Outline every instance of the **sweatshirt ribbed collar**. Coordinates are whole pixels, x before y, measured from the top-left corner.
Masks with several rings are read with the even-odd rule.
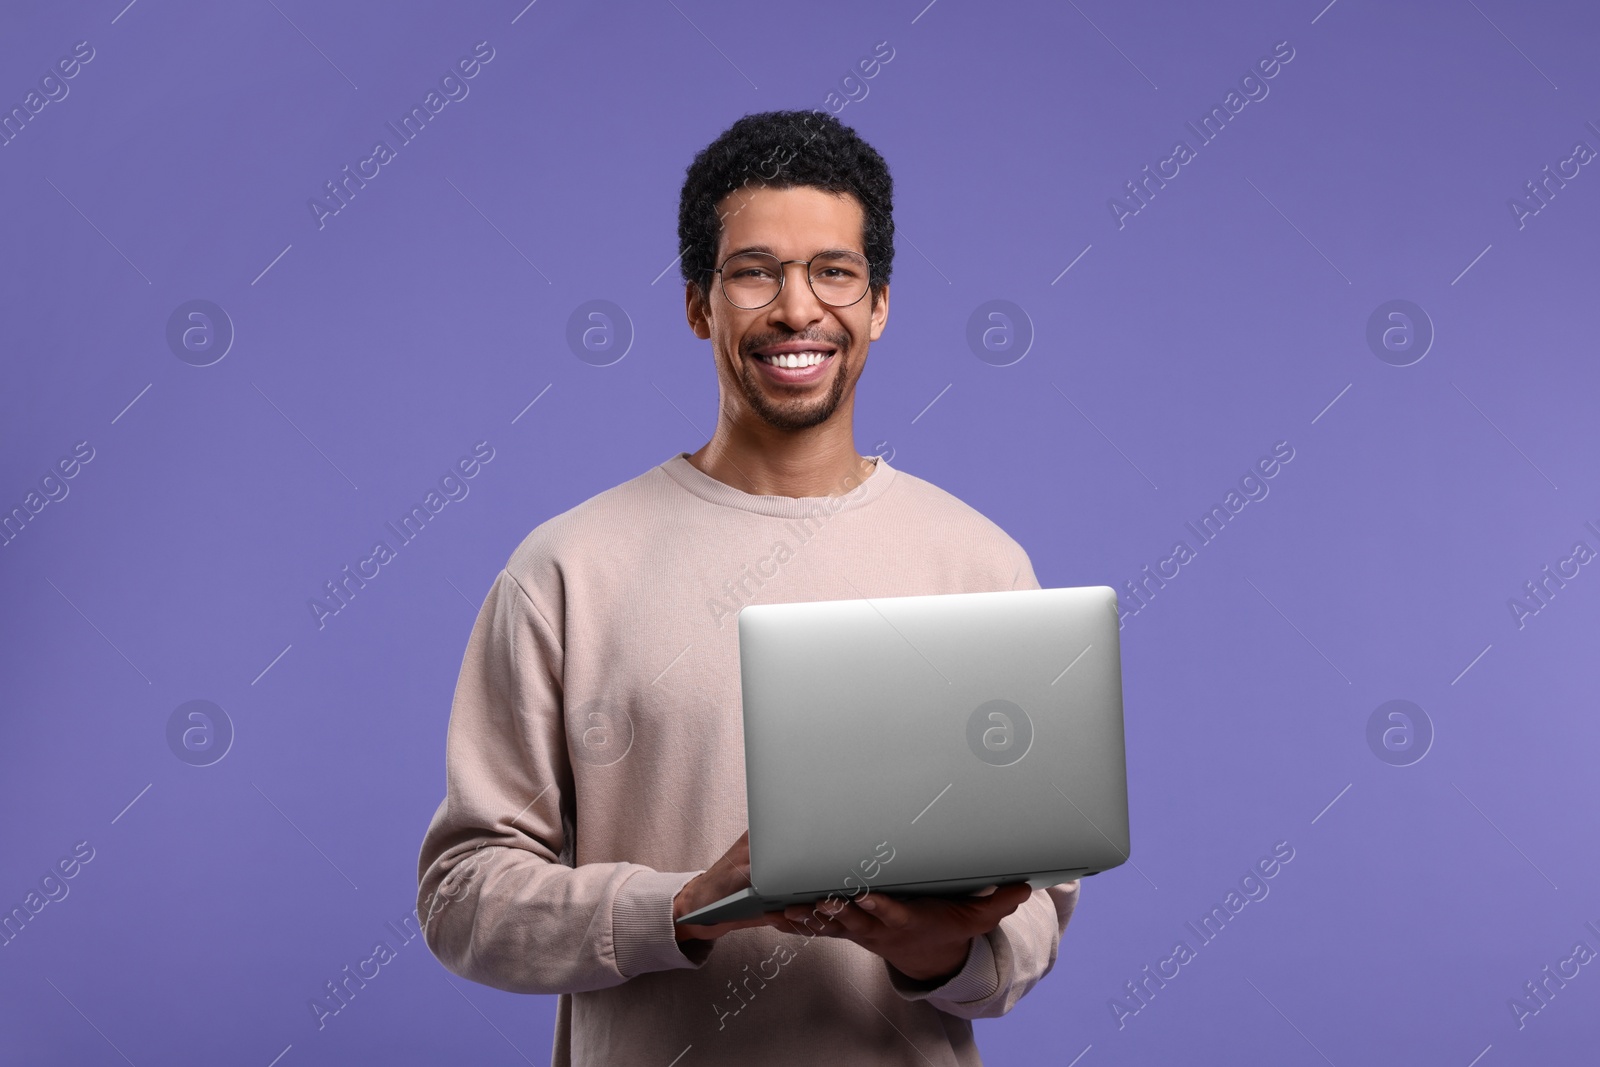
[[[778,518],[795,519],[814,515],[819,507],[833,513],[862,507],[884,495],[892,485],[896,472],[881,455],[875,458],[874,472],[857,486],[840,496],[802,497],[748,494],[701,471],[688,460],[689,453],[681,452],[662,464],[661,469],[684,489],[711,503]]]

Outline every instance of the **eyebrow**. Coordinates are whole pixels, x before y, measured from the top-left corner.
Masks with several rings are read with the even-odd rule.
[[[776,257],[777,253],[769,246],[762,244],[754,244],[731,250],[725,254],[724,259],[737,255],[754,252],[765,253]],[[849,247],[830,247],[817,250],[817,254],[834,251],[851,251],[864,256],[864,252]]]

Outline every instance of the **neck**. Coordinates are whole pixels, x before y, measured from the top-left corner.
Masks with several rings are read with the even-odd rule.
[[[818,497],[842,495],[871,475],[877,464],[857,454],[849,420],[835,417],[823,424],[803,431],[782,431],[768,426],[744,427],[721,421],[712,439],[687,459],[705,474],[749,494],[794,497]]]

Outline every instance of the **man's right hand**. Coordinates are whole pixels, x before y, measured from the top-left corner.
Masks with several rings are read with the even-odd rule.
[[[748,829],[734,843],[710,868],[685,884],[674,898],[673,907],[674,920],[750,886]],[[782,911],[777,911],[752,918],[707,925],[674,923],[677,940],[714,940],[734,930],[763,926],[786,926]]]

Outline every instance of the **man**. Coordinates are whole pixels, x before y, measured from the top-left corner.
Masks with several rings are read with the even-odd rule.
[[[447,794],[429,826],[419,857],[419,904],[429,948],[453,973],[508,991],[560,994],[552,1064],[980,1064],[969,1019],[1003,1015],[1050,970],[1079,893],[1077,881],[1035,892],[1021,884],[964,900],[894,899],[878,892],[720,925],[679,927],[673,920],[749,884],[736,616],[743,604],[1039,588],[1026,552],[988,519],[931,484],[854,450],[854,388],[887,321],[893,231],[891,175],[879,154],[831,115],[775,111],[742,118],[693,160],[682,191],[679,224],[687,319],[696,336],[711,341],[721,398],[712,440],[539,525],[515,551],[492,585],[467,645],[452,709],[447,744]]]

